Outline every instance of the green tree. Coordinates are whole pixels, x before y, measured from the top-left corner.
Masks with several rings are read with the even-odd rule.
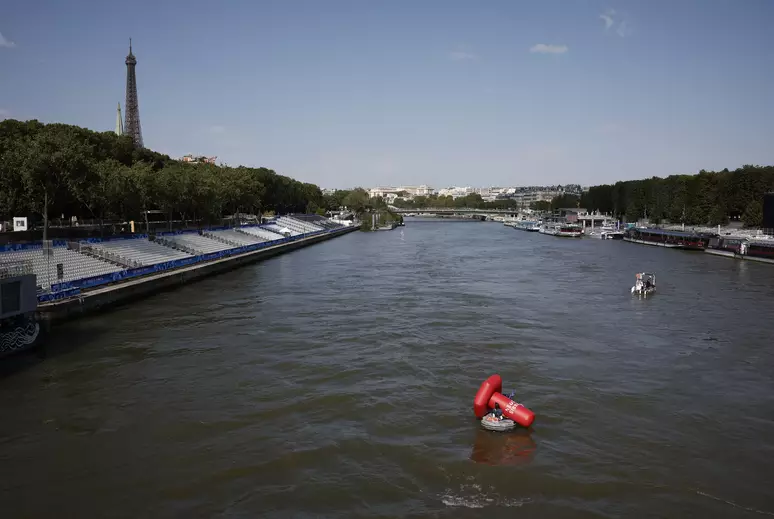
[[[539,201],[533,202],[530,205],[530,209],[534,210],[535,211],[547,211],[551,210],[551,202],[543,200]]]
[[[763,210],[761,202],[754,200],[749,202],[742,216],[742,220],[747,227],[760,227],[763,222]]]
[[[342,202],[345,207],[352,211],[357,215],[362,215],[369,207],[369,194],[362,188],[356,188],[349,192]]]
[[[244,211],[255,213],[323,212],[347,206],[360,215],[368,211],[385,211],[384,200],[370,198],[362,188],[322,195],[319,187],[281,175],[265,167],[253,168],[181,163],[148,149],[135,149],[129,136],[118,136],[111,132],[95,132],[74,126],[26,121],[0,120],[0,220],[25,215],[34,219],[47,215],[95,219],[144,220],[143,211],[154,209],[185,220],[191,218],[203,223],[214,222],[225,216]],[[590,187],[580,198],[570,195],[553,200],[553,207],[582,207],[635,220],[646,215],[654,222],[665,220],[696,225],[725,223],[729,217],[742,218],[749,225],[761,225],[761,201],[765,193],[774,190],[774,166],[743,165],[735,170],[650,178]],[[478,194],[456,198],[434,195],[416,197],[412,200],[396,200],[394,206],[407,209],[434,207],[438,208],[515,209],[520,204],[508,199],[485,202]],[[531,204],[532,209],[549,210],[552,202]]]
[[[564,194],[553,198],[550,204],[550,208],[554,210],[562,208],[575,208],[579,207],[580,197],[576,195],[568,194]]]

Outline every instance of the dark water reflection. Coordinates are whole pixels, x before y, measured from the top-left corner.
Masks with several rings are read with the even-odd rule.
[[[0,426],[0,502],[7,517],[481,517],[724,517],[755,517],[774,513],[774,378],[773,335],[774,267],[616,242],[561,239],[516,231],[490,223],[409,222],[403,232],[353,234],[174,291],[62,329],[47,359],[4,373],[0,386],[3,420]],[[538,416],[532,430],[501,434],[483,431],[472,417],[472,398],[481,381],[495,371]],[[659,294],[648,300],[633,299],[628,291],[638,270],[658,272]]]

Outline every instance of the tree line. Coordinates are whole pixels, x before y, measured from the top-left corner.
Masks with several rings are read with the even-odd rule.
[[[118,136],[111,132],[96,132],[75,126],[62,124],[43,124],[35,120],[28,121],[0,120],[0,220],[9,220],[15,216],[28,216],[39,221],[47,213],[49,218],[70,217],[108,221],[141,220],[145,210],[159,210],[175,219],[214,222],[226,215],[241,212],[256,214],[267,211],[280,213],[324,211],[327,202],[318,186],[298,181],[265,168],[229,167],[210,164],[187,164],[147,149],[135,149],[129,136]]]
[[[96,132],[75,126],[28,121],[0,120],[0,220],[6,221],[15,216],[29,216],[38,221],[44,216],[117,221],[141,220],[144,211],[159,210],[175,219],[214,222],[226,215],[241,212],[256,214],[268,211],[280,213],[303,212],[324,212],[346,207],[357,214],[386,210],[386,203],[380,198],[370,198],[362,187],[323,195],[318,186],[280,175],[270,169],[183,163],[147,149],[136,149],[129,136],[117,136],[112,132]],[[666,221],[696,225],[725,223],[730,219],[739,219],[751,226],[761,226],[763,194],[774,190],[774,167],[746,165],[733,171],[708,172],[702,170],[696,175],[677,175],[594,186],[580,196],[564,195],[549,202],[536,203],[532,208],[547,210],[562,207],[579,207],[611,214],[632,221],[645,217],[656,223]],[[521,204],[512,198],[486,202],[476,193],[462,197],[430,195],[395,201],[394,205],[401,208],[427,208],[521,209]]]
[[[479,194],[471,193],[462,197],[455,198],[449,195],[441,195],[415,196],[412,200],[407,200],[398,198],[392,203],[395,207],[403,209],[426,208],[471,209],[519,209],[521,204],[517,201],[513,199],[502,199],[489,202],[485,201]]]
[[[664,178],[654,177],[642,180],[620,181],[614,184],[593,186],[580,195],[565,194],[548,201],[532,202],[529,207],[534,210],[548,211],[564,208],[578,207],[613,215],[627,221],[636,221],[644,217],[655,223],[667,222],[694,225],[723,225],[732,220],[739,220],[751,227],[761,227],[763,211],[762,206],[764,193],[774,191],[774,166],[760,166],[746,165],[733,171],[727,169],[717,172],[702,171],[694,175],[674,175]],[[521,204],[517,200],[507,199],[485,202],[477,193],[454,199],[450,196],[418,196],[410,200],[396,199],[393,205],[400,208],[437,208],[522,209]]]
[[[727,169],[717,172],[700,171],[697,175],[673,175],[665,178],[653,177],[648,179],[618,182],[614,184],[593,186],[577,200],[579,207],[612,214],[630,221],[646,218],[655,223],[668,221],[672,223],[684,223],[692,225],[723,225],[731,219],[738,220],[751,227],[761,227],[763,214],[762,205],[764,193],[774,191],[774,166],[763,166],[745,165],[733,171]]]

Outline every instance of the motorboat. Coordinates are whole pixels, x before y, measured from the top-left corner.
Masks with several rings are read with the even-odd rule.
[[[622,240],[624,236],[623,232],[616,228],[616,226],[609,225],[605,225],[596,229],[592,229],[588,235],[589,237],[594,238],[605,240]]]
[[[554,236],[561,237],[570,237],[579,238],[583,236],[583,232],[581,227],[577,225],[573,224],[560,224],[555,227],[555,231]]]
[[[533,232],[536,232],[540,230],[540,223],[536,221],[523,220],[519,220],[514,223],[515,229]]]
[[[656,278],[654,273],[641,272],[636,274],[636,279],[635,284],[631,289],[631,294],[646,297],[656,292]]]

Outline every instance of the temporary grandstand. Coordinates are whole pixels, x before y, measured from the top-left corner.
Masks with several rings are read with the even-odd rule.
[[[292,231],[302,234],[323,231],[324,228],[314,224],[290,217],[283,216],[276,219],[276,224],[288,228]]]
[[[265,229],[283,236],[295,236],[303,234],[303,233],[296,231],[285,226],[281,225],[274,221],[275,222],[268,223],[263,226]]]
[[[0,265],[21,264],[28,264],[37,278],[37,284],[40,290],[44,290],[54,283],[70,281],[117,272],[125,269],[125,266],[79,253],[64,246],[44,248],[39,244],[34,248],[0,253]],[[58,273],[58,265],[61,265],[61,278]]]
[[[144,235],[103,240],[93,238],[77,242],[54,241],[41,244],[8,245],[0,249],[0,267],[23,264],[32,269],[37,278],[39,300],[45,301],[67,296],[68,292],[189,265],[234,254],[239,254],[260,248],[342,229],[344,227],[329,221],[312,223],[294,216],[280,216],[264,224],[215,229],[160,233],[152,237]]]
[[[329,229],[331,230],[343,227],[342,224],[338,223],[327,218],[316,214],[306,214],[302,215],[291,215],[292,219],[298,220],[307,224],[315,226],[324,229]]]
[[[146,239],[137,238],[133,239],[107,240],[96,243],[83,244],[81,251],[89,247],[97,254],[104,253],[112,253],[116,255],[116,260],[129,266],[144,266],[186,258],[191,256],[191,254],[168,247],[158,242],[150,241]]]
[[[235,231],[254,236],[264,241],[271,241],[285,237],[280,233],[269,230],[268,226],[248,226],[235,229]]]

